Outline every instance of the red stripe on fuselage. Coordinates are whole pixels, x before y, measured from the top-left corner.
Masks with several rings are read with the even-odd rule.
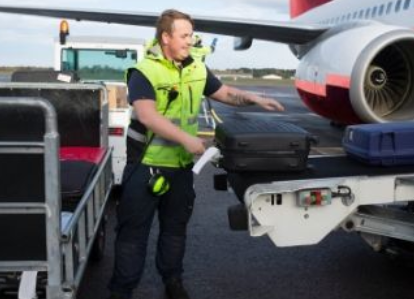
[[[309,93],[316,95],[325,97],[326,95],[326,85],[308,81],[302,80],[298,80],[298,78],[295,82],[297,89],[302,90]]]
[[[346,76],[337,75],[333,74],[329,74],[331,75],[327,75],[326,81],[326,85],[334,86],[339,87],[350,89],[350,77]]]
[[[361,121],[354,111],[349,98],[350,78],[345,76],[335,75],[328,75],[325,84],[318,83],[302,80],[296,80],[295,84],[298,90],[299,95],[307,107],[319,115],[332,120],[338,123],[349,124],[361,123]]]
[[[331,74],[326,76],[326,82],[323,84],[320,83],[297,79],[295,82],[297,88],[310,93],[320,96],[326,97],[327,93],[326,91],[328,85],[343,88],[350,89],[350,79],[348,76],[344,76],[340,75]]]

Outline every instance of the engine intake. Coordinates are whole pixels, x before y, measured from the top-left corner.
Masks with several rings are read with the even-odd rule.
[[[350,101],[356,113],[363,121],[368,122],[380,123],[392,121],[414,121],[414,90],[413,86],[414,72],[414,32],[407,30],[401,30],[397,31],[393,31],[378,37],[374,40],[362,51],[357,60],[352,71],[350,91]]]

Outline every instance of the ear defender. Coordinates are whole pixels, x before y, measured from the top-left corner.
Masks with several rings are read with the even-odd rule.
[[[156,196],[160,196],[164,194],[169,191],[170,187],[170,185],[167,179],[160,173],[156,173],[151,176],[151,177],[148,183],[148,188],[151,193]]]

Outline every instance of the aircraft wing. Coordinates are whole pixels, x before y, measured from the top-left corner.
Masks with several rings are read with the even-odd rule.
[[[292,22],[282,22],[264,21],[209,17],[205,16],[192,16],[196,24],[195,29],[196,31],[251,38],[290,44],[304,44],[313,40],[330,28],[322,25],[310,25]],[[100,11],[98,10],[91,11],[71,9],[31,7],[7,6],[0,6],[0,12],[59,18],[74,19],[78,21],[92,21],[108,23],[154,27],[159,14],[154,13],[140,12],[133,13],[129,12]]]

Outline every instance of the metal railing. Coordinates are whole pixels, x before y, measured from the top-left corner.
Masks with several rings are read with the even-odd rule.
[[[57,114],[51,103],[43,98],[33,97],[0,97],[0,109],[7,107],[22,107],[40,109],[43,113],[45,124],[43,141],[27,142],[0,140],[0,155],[42,155],[43,165],[42,175],[44,176],[44,198],[34,200],[30,198],[20,200],[16,202],[1,197],[0,204],[0,215],[20,215],[19,221],[24,220],[26,216],[36,214],[45,219],[43,228],[38,228],[40,232],[44,228],[46,237],[45,248],[46,256],[45,260],[26,258],[17,261],[12,257],[0,261],[0,272],[31,271],[47,271],[47,280],[46,291],[47,299],[75,298],[76,290],[80,283],[100,224],[104,216],[106,204],[111,190],[112,184],[111,149],[107,151],[92,179],[67,225],[61,228],[61,191],[59,149],[60,139],[57,126]],[[16,167],[25,167],[25,165],[16,165]],[[23,235],[17,238],[23,238],[28,237]],[[27,248],[23,250],[31,250]]]

